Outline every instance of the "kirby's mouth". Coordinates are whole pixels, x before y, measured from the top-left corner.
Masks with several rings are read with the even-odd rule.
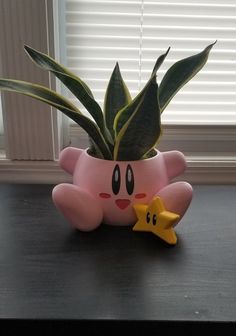
[[[123,210],[129,206],[131,202],[130,200],[126,199],[118,199],[116,200],[115,201],[116,205],[122,210]]]

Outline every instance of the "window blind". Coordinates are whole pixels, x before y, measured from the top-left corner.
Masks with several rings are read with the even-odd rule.
[[[156,59],[170,47],[170,51],[164,63],[158,73],[157,82],[160,82],[166,70],[176,61],[202,51],[210,43],[217,41],[211,52],[207,63],[197,75],[177,93],[165,110],[162,119],[163,123],[186,124],[236,124],[236,0],[202,0],[194,1],[184,0],[150,1],[142,0],[138,1],[114,0],[107,1],[85,0],[65,0],[65,7],[66,65],[90,86],[96,98],[102,106],[106,87],[115,63],[119,62],[122,75],[133,98],[144,85],[150,75]],[[72,95],[68,95],[73,102],[77,102]]]

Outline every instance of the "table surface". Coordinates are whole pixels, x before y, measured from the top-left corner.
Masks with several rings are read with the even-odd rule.
[[[51,198],[52,185],[13,185],[1,184],[0,192],[0,319],[59,319],[105,321],[103,320],[126,321],[210,321],[236,322],[236,186],[195,186],[192,204],[176,230],[178,237],[177,246],[169,247],[155,236],[149,233],[133,232],[130,227],[113,227],[102,225],[95,231],[88,233],[75,231],[53,205]]]

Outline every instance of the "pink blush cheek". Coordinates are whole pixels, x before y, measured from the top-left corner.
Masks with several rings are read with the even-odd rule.
[[[107,193],[99,193],[99,196],[103,199],[107,199],[111,198],[111,195]]]
[[[144,193],[139,193],[135,195],[135,199],[142,199],[146,197],[147,195]]]

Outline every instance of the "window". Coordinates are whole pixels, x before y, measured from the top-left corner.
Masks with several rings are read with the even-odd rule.
[[[170,52],[159,72],[158,81],[159,83],[165,71],[177,60],[197,53],[217,39],[217,43],[212,50],[208,62],[200,72],[183,88],[178,92],[164,112],[162,119],[164,130],[160,146],[161,151],[175,148],[181,150],[189,157],[189,166],[205,169],[207,165],[220,167],[218,171],[225,169],[224,164],[234,168],[235,156],[236,126],[236,21],[236,1],[197,1],[172,0],[163,2],[142,0],[138,1],[106,1],[66,0],[64,9],[65,13],[65,28],[63,37],[67,56],[65,64],[88,83],[101,106],[103,102],[106,86],[115,63],[118,59],[124,79],[134,97],[146,81],[158,56],[163,53],[171,46]],[[86,135],[72,122],[70,128],[71,144],[87,146]],[[68,96],[76,103],[72,95]]]
[[[218,41],[211,53],[208,63],[194,79],[182,89],[172,101],[163,114],[164,133],[160,145],[160,150],[177,149],[181,150],[187,155],[189,166],[189,180],[199,182],[230,182],[235,181],[236,160],[235,155],[236,127],[236,75],[235,67],[236,61],[236,1],[204,0],[195,1],[179,0],[164,1],[128,0],[111,1],[67,0],[49,0],[45,1],[31,0],[0,0],[0,38],[4,46],[1,50],[2,66],[2,76],[21,79],[39,83],[59,89],[59,87],[48,74],[31,64],[22,50],[23,42],[54,57],[74,71],[91,86],[96,98],[102,103],[105,89],[115,62],[119,61],[123,76],[133,96],[139,91],[145,82],[157,57],[171,45],[171,50],[160,72],[159,80],[167,68],[175,61],[198,52],[217,38]],[[68,145],[68,139],[75,145],[83,147],[87,145],[87,136],[74,124],[69,124],[69,132],[61,132],[67,130],[65,118],[42,103],[14,95],[4,94],[4,121],[7,156],[9,160],[0,161],[0,179],[21,181],[50,182],[66,179],[58,167],[56,160],[62,138],[64,138],[64,145]],[[63,88],[62,94],[67,94]]]
[[[223,1],[198,1],[168,0],[163,2],[142,0],[138,1],[128,1],[66,0],[65,10],[67,66],[85,80],[92,89],[97,99],[102,104],[107,83],[116,61],[119,61],[122,73],[133,96],[144,86],[158,56],[166,51],[170,45],[171,50],[159,72],[157,79],[158,83],[167,69],[176,61],[199,52],[206,46],[218,40],[217,44],[213,48],[207,63],[204,67],[185,87],[181,89],[163,113],[163,122],[171,124],[229,124],[236,123],[236,24],[236,1],[227,2]],[[72,101],[77,102],[71,94]]]

